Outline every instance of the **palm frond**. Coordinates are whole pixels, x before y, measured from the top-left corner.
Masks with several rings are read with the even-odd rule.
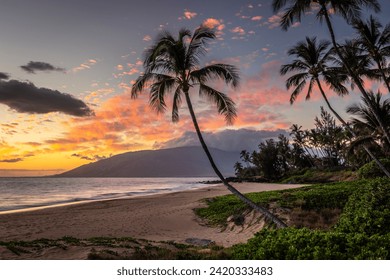
[[[290,104],[293,104],[295,101],[297,97],[301,92],[305,86],[306,84],[306,80],[302,80],[297,86],[291,94],[290,99]]]
[[[199,95],[201,96],[205,96],[212,102],[217,105],[218,113],[225,116],[225,120],[227,124],[232,124],[234,120],[237,116],[237,113],[235,104],[233,100],[225,94],[214,89],[206,85],[202,84],[200,84],[199,89]]]
[[[166,108],[165,98],[165,94],[171,90],[175,84],[176,80],[173,78],[168,76],[164,76],[160,75],[159,80],[152,84],[151,87],[150,93],[149,104],[157,113],[161,113],[165,112]]]
[[[310,99],[313,86],[315,82],[315,79],[310,79],[309,85],[308,88],[307,94],[305,98],[306,101]]]
[[[151,65],[157,58],[158,57],[167,53],[168,49],[169,49],[175,44],[175,40],[174,37],[168,32],[166,31],[161,33],[155,41],[155,43],[144,52],[144,67],[147,67]]]
[[[136,99],[141,92],[143,91],[145,86],[147,82],[154,79],[154,74],[152,73],[148,73],[146,74],[140,75],[135,82],[132,87],[131,93],[131,97],[132,99]]]
[[[281,28],[286,31],[293,23],[297,22],[301,22],[301,16],[311,9],[311,1],[307,1],[303,0],[305,1],[295,1],[291,6],[287,8],[281,18],[280,23]]]
[[[304,81],[309,77],[309,74],[305,72],[303,73],[299,73],[294,75],[290,77],[286,80],[286,88],[289,89],[294,86],[296,87]]]
[[[273,0],[272,5],[273,10],[276,14],[278,12],[287,4],[288,0]]]
[[[172,122],[178,122],[179,120],[179,108],[181,104],[182,100],[181,101],[182,89],[180,85],[179,85],[176,90],[174,94],[173,100],[172,111]]]
[[[281,75],[285,75],[289,72],[298,71],[303,71],[307,72],[310,68],[310,66],[306,63],[304,61],[298,60],[294,60],[292,63],[283,65],[281,66],[280,73]]]
[[[351,142],[347,150],[347,154],[350,155],[352,154],[354,150],[363,146],[364,145],[369,145],[369,146],[373,145],[377,145],[374,138],[373,137],[369,135],[364,135],[366,136],[359,136],[358,138]]]
[[[200,26],[202,27],[197,28],[194,33],[188,46],[185,57],[185,67],[188,69],[192,69],[198,65],[199,65],[200,59],[206,54],[207,50],[207,41],[211,39],[215,39],[216,37],[215,32],[211,29],[206,27]]]
[[[238,68],[232,65],[222,64],[213,64],[204,67],[198,70],[195,70],[190,73],[191,79],[196,82],[203,84],[215,78],[221,79],[227,84],[232,86],[233,88],[237,88],[239,84],[239,72]]]

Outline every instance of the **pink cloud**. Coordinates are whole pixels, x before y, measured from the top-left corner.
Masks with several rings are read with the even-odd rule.
[[[230,31],[234,33],[236,33],[240,35],[245,35],[245,30],[241,27],[236,27],[230,30]]]
[[[88,59],[88,60],[82,63],[78,66],[73,68],[72,71],[74,72],[78,72],[84,70],[89,69],[98,62],[97,61],[96,59]]]
[[[222,25],[222,21],[214,18],[209,18],[205,20],[204,20],[202,24],[204,26],[208,28],[214,29],[212,28],[218,28],[218,26]]]
[[[250,19],[253,21],[259,21],[264,17],[260,16],[255,16]]]
[[[203,21],[202,26],[212,29],[216,29],[216,36],[218,40],[223,40],[223,37],[222,37],[224,34],[223,30],[225,29],[225,24],[223,24],[223,20],[219,20],[214,18],[209,18]]]
[[[280,25],[281,16],[279,15],[274,15],[270,17],[269,16],[267,23],[269,24],[268,28],[271,29],[281,26]]]
[[[290,26],[293,28],[295,28],[300,26],[302,24],[300,22],[296,22]]]
[[[150,35],[146,35],[143,37],[143,41],[144,41],[148,42],[152,40],[152,39]]]
[[[196,15],[197,17],[197,13],[195,12],[190,12],[189,10],[185,10],[184,15],[185,18],[187,19],[191,19],[195,17]]]

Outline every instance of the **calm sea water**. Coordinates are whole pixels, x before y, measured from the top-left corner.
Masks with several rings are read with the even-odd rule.
[[[10,210],[23,209],[82,201],[124,198],[134,196],[141,196],[200,188],[206,185],[200,182],[216,179],[214,178],[0,178],[0,212]]]

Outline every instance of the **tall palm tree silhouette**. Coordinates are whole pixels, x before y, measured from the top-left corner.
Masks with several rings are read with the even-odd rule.
[[[373,60],[378,68],[380,76],[387,88],[390,94],[390,82],[387,76],[386,78],[387,59],[390,55],[390,24],[388,24],[382,29],[382,24],[376,19],[371,15],[369,19],[365,22],[359,19],[354,22],[353,26],[358,36],[356,39],[358,43],[367,54],[368,59]]]
[[[390,144],[385,137],[383,132],[379,127],[375,118],[372,113],[372,111],[368,105],[369,104],[375,104],[375,109],[377,113],[381,116],[385,123],[386,127],[390,128],[390,99],[382,99],[382,94],[378,91],[377,93],[369,92],[370,101],[362,97],[362,104],[353,104],[347,108],[347,112],[355,116],[352,120],[352,124],[356,130],[360,132],[359,134],[363,139],[372,141],[370,143],[377,143],[382,149],[388,155],[390,151]]]
[[[361,93],[368,101],[369,99],[368,94],[361,82],[358,76],[348,65],[342,54],[338,44],[337,45],[334,29],[330,17],[330,10],[335,14],[341,15],[349,23],[350,23],[360,18],[362,8],[372,9],[376,12],[380,12],[380,6],[377,0],[273,0],[272,5],[275,12],[278,12],[286,6],[289,5],[284,11],[280,22],[283,30],[287,30],[292,24],[301,20],[302,15],[309,11],[314,11],[313,7],[317,6],[318,10],[316,16],[321,22],[325,20],[327,27],[329,31],[332,43],[336,53],[346,66],[346,70]],[[390,135],[379,115],[377,115],[373,109],[374,115],[385,134],[386,137],[390,143]]]
[[[295,87],[290,98],[290,103],[292,104],[305,87],[308,82],[309,84],[306,99],[309,99],[313,90],[313,84],[317,85],[322,96],[328,107],[335,116],[354,137],[358,136],[345,121],[334,109],[331,105],[325,93],[321,83],[321,79],[334,91],[340,95],[344,95],[348,93],[347,89],[342,84],[348,76],[342,74],[337,68],[329,66],[329,64],[332,60],[331,53],[333,53],[329,50],[330,42],[323,40],[317,43],[316,37],[310,38],[306,36],[306,40],[298,43],[288,51],[288,54],[295,57],[292,63],[283,65],[282,66],[280,71],[281,75],[285,75],[290,72],[294,72],[295,74],[288,78],[286,82],[287,89]],[[367,147],[364,144],[363,147],[370,156],[378,165],[390,179],[390,174],[381,163]]]
[[[211,64],[204,67],[200,68],[200,60],[207,52],[206,45],[207,41],[216,37],[214,31],[208,28],[202,27],[198,27],[193,34],[188,30],[184,29],[180,30],[177,38],[173,37],[169,32],[162,32],[158,37],[155,43],[145,52],[144,67],[145,71],[143,75],[140,75],[132,87],[132,98],[137,98],[138,94],[142,92],[146,86],[150,83],[150,104],[158,113],[166,111],[165,95],[173,91],[172,121],[175,122],[179,121],[179,108],[182,102],[182,97],[184,96],[193,124],[202,147],[214,171],[226,187],[234,194],[245,203],[257,211],[263,214],[269,220],[275,223],[277,227],[286,227],[285,223],[275,216],[267,209],[253,202],[228,183],[218,168],[204,140],[197,121],[190,96],[190,90],[195,87],[199,88],[199,93],[200,97],[206,97],[211,102],[217,105],[218,112],[226,117],[225,119],[228,124],[232,123],[236,115],[236,109],[235,104],[232,99],[225,94],[209,86],[207,83],[216,79],[220,79],[228,85],[237,88],[239,81],[239,76],[238,69],[232,65],[222,64]]]

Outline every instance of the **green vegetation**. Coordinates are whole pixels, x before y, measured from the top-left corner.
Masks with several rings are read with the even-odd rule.
[[[275,230],[265,229],[256,234],[254,238],[250,239],[247,244],[233,246],[231,249],[231,255],[232,259],[270,259],[274,260],[295,259],[293,260],[312,259],[388,259],[390,256],[389,252],[390,248],[390,234],[369,236],[360,233],[352,234],[346,234],[341,232],[333,231],[328,232],[316,230],[310,230],[306,228],[299,229],[293,228],[285,228],[287,229]]]
[[[357,172],[360,178],[367,179],[377,178],[380,177],[384,177],[385,175],[378,167],[374,161],[371,162],[366,164],[361,167]],[[390,159],[382,159],[380,160],[385,167],[390,170]]]
[[[298,207],[304,210],[318,210],[328,208],[343,208],[351,194],[359,187],[364,185],[368,182],[364,180],[360,181],[327,184],[322,184],[294,189],[283,190],[279,191],[271,191],[248,194],[248,197],[257,203],[267,207],[274,203],[275,207],[292,208]],[[250,209],[232,195],[228,195],[205,200],[209,207],[196,209],[196,214],[210,222],[210,224],[217,225],[226,225],[227,218],[233,215],[239,215]]]
[[[316,205],[329,206],[329,202],[336,198],[340,207],[342,201],[346,202],[339,220],[337,224],[329,230],[311,230],[307,228],[290,228],[278,230],[266,229],[261,231],[245,244],[236,245],[231,248],[231,258],[236,259],[390,259],[390,182],[387,178],[368,181],[362,181],[351,183],[333,184],[334,190],[329,191],[330,196],[323,195],[325,202],[321,203],[317,196],[307,196]]]

